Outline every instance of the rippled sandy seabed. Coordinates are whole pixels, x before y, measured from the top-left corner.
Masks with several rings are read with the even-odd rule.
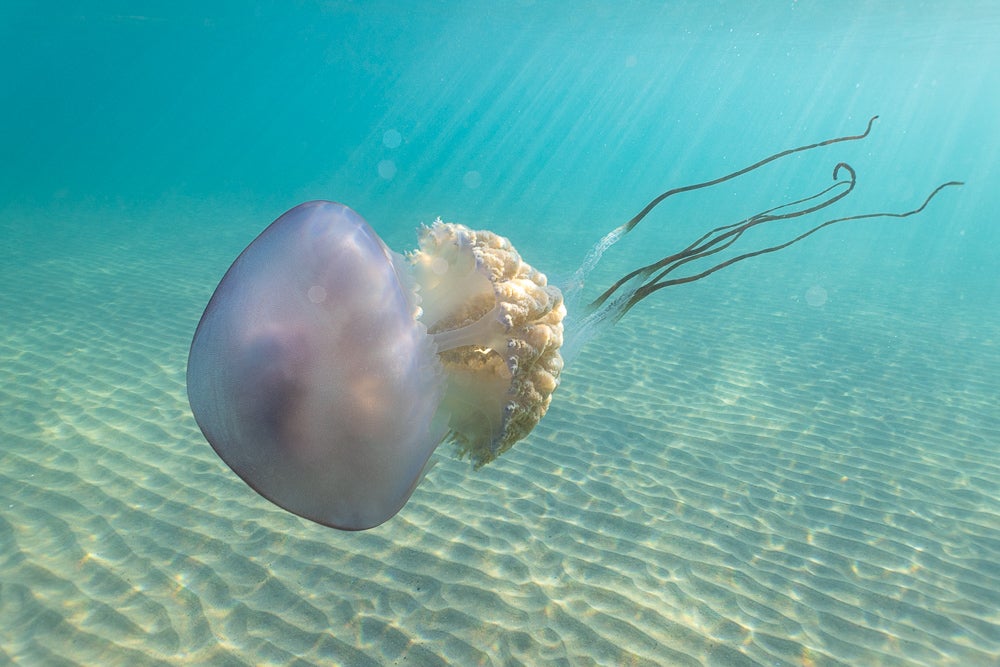
[[[828,304],[813,309],[801,299],[808,284],[777,275],[764,286],[742,286],[736,272],[646,303],[601,344],[590,347],[566,376],[553,409],[531,438],[479,473],[445,454],[401,514],[379,529],[355,535],[331,531],[287,515],[256,496],[217,459],[190,418],[183,386],[188,341],[219,267],[220,249],[179,237],[171,244],[109,237],[82,249],[66,238],[59,249],[42,247],[38,238],[17,238],[3,266],[0,376],[0,663],[39,665],[247,664],[568,665],[996,665],[1000,659],[1000,411],[997,407],[1000,333],[995,318],[963,325],[983,315],[973,303],[931,295],[851,293],[830,277]],[[935,313],[904,311],[932,300]]]

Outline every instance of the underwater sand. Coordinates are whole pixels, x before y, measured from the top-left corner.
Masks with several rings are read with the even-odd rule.
[[[767,283],[750,288],[736,271],[647,302],[569,370],[550,413],[531,437],[479,473],[440,449],[439,462],[399,516],[376,530],[351,535],[319,527],[277,509],[254,494],[213,455],[188,412],[183,369],[191,333],[219,274],[247,239],[221,239],[208,248],[180,235],[170,242],[108,232],[94,243],[43,247],[37,239],[16,237],[4,260],[0,355],[0,662],[32,665],[289,664],[406,665],[994,665],[1000,662],[1000,414],[1000,325],[977,305],[945,295],[851,292],[851,280],[828,279],[829,302],[810,308],[790,269],[771,261]]]

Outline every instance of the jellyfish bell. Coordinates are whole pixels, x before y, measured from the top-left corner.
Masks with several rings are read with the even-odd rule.
[[[193,337],[187,368],[188,398],[198,425],[216,452],[248,485],[279,506],[318,523],[345,530],[361,530],[381,524],[401,510],[426,471],[433,451],[447,440],[478,469],[524,438],[547,412],[564,363],[646,297],[666,287],[698,280],[739,261],[783,249],[834,223],[878,217],[906,217],[922,211],[947,182],[933,191],[920,207],[903,213],[869,213],[830,219],[781,244],[718,258],[756,225],[812,214],[844,198],[855,187],[856,173],[847,163],[836,164],[832,185],[822,191],[711,230],[681,250],[626,274],[585,306],[581,296],[587,277],[605,253],[669,196],[722,183],[793,153],[868,136],[873,117],[865,132],[783,151],[724,177],[667,191],[597,243],[566,287],[564,293],[523,260],[506,237],[439,220],[419,231],[418,248],[404,257],[389,249],[360,215],[342,204],[319,200],[295,206],[266,228],[235,260],[212,295]],[[689,264],[714,257],[709,266],[680,275]]]
[[[412,493],[434,449],[448,437],[478,466],[489,462],[530,431],[546,412],[561,369],[562,318],[565,312],[559,290],[547,285],[545,276],[524,263],[506,238],[439,221],[421,231],[418,249],[407,258],[391,251],[357,212],[339,203],[317,201],[301,204],[282,215],[243,251],[220,282],[200,321],[191,346],[187,374],[188,397],[197,423],[219,456],[249,485],[280,507],[317,522],[341,529],[364,529],[378,525],[398,512]]]

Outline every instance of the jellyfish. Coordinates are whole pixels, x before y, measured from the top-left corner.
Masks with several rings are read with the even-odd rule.
[[[433,451],[447,441],[476,468],[488,464],[530,433],[548,409],[566,359],[572,359],[585,344],[659,289],[699,280],[737,262],[783,249],[835,223],[878,217],[906,217],[921,212],[941,189],[961,183],[952,181],[936,187],[919,207],[904,212],[866,213],[827,220],[781,244],[735,254],[704,269],[681,275],[684,266],[731,248],[753,226],[812,214],[846,197],[856,186],[856,171],[845,162],[835,165],[832,184],[822,191],[710,230],[681,250],[624,275],[588,304],[581,304],[581,287],[605,251],[626,235],[666,198],[731,180],[788,155],[839,142],[862,140],[872,130],[873,116],[864,132],[785,150],[723,177],[666,191],[596,244],[562,290],[527,263],[504,236],[438,220],[419,230],[417,248],[404,255],[391,251],[361,215],[339,202],[313,201],[297,205],[274,221],[238,256],[215,289],[195,331],[188,358],[187,389],[192,412],[203,434],[222,460],[255,491],[275,504],[306,519],[341,530],[363,530],[378,526],[399,512],[431,466]]]

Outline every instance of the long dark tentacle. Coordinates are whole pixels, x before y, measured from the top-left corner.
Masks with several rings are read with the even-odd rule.
[[[740,223],[733,225],[735,229],[705,243],[704,246],[709,246],[722,240],[729,239],[723,244],[705,251],[699,251],[688,254],[673,263],[656,276],[651,282],[659,282],[669,273],[685,264],[715,253],[725,249],[732,245],[745,231],[754,226],[764,223],[795,218],[815,212],[830,205],[848,195],[854,188],[856,184],[856,174],[852,167],[846,163],[838,163],[833,173],[834,184],[816,195],[790,204],[757,214]],[[836,196],[805,209],[774,215],[774,211],[818,198],[834,188],[846,184],[847,188]],[[841,169],[846,170],[850,176],[849,181],[838,181],[838,175]]]
[[[811,196],[770,209],[739,222],[715,228],[681,251],[649,265],[633,270],[615,282],[589,305],[591,309],[599,308],[623,286],[638,277],[646,278],[656,271],[668,267],[667,272],[683,264],[720,251],[730,246],[749,228],[766,222],[797,217],[817,211],[836,202],[846,196],[855,186],[855,177],[853,169],[845,163],[840,163],[834,171],[834,181],[841,168],[845,168],[851,175],[850,180],[837,182],[822,191]],[[775,212],[820,198],[835,188],[845,186],[841,193],[805,209],[779,214]]]
[[[620,318],[637,303],[654,292],[669,286],[693,282],[743,260],[784,249],[824,228],[837,223],[848,221],[883,217],[904,218],[921,212],[940,191],[946,187],[963,185],[962,181],[950,181],[936,187],[919,207],[902,213],[884,212],[861,214],[836,218],[824,222],[788,241],[783,243],[733,257],[699,273],[669,280],[663,280],[666,274],[691,258],[685,258],[635,290],[614,316]],[[765,216],[765,219],[751,223],[755,225],[785,216]],[[851,169],[852,187],[854,180],[854,173]],[[850,167],[843,163],[837,167]]]
[[[695,281],[742,260],[785,248],[834,223],[876,217],[906,217],[920,212],[942,188],[963,183],[952,181],[938,186],[919,208],[903,213],[869,213],[832,219],[818,225],[787,242],[733,257],[697,274],[668,280],[667,276],[685,264],[713,255],[730,247],[750,228],[765,223],[796,218],[814,213],[835,203],[852,192],[856,184],[856,173],[850,165],[842,162],[837,164],[833,172],[834,184],[813,195],[766,210],[738,222],[718,227],[706,233],[682,250],[648,265],[636,269],[623,276],[589,304],[588,312],[595,313],[604,306],[605,311],[600,316],[618,319],[646,296],[665,287]],[[859,140],[867,137],[877,116],[872,116],[862,134],[835,138],[786,150],[772,155],[744,168],[713,180],[672,189],[655,198],[627,223],[616,230],[616,240],[631,230],[654,208],[670,196],[712,186],[738,177],[788,155],[840,142]],[[838,176],[842,170],[848,173],[848,180],[839,180]],[[638,287],[625,287],[641,280]]]
[[[660,203],[669,197],[678,194],[708,187],[727,181],[752,171],[769,163],[792,154],[836,143],[863,139],[867,137],[871,130],[874,122],[879,116],[875,115],[869,119],[866,129],[862,134],[835,138],[786,150],[770,156],[740,170],[712,180],[696,184],[679,187],[663,193],[652,200],[635,216],[624,225],[624,232],[630,231]]]

